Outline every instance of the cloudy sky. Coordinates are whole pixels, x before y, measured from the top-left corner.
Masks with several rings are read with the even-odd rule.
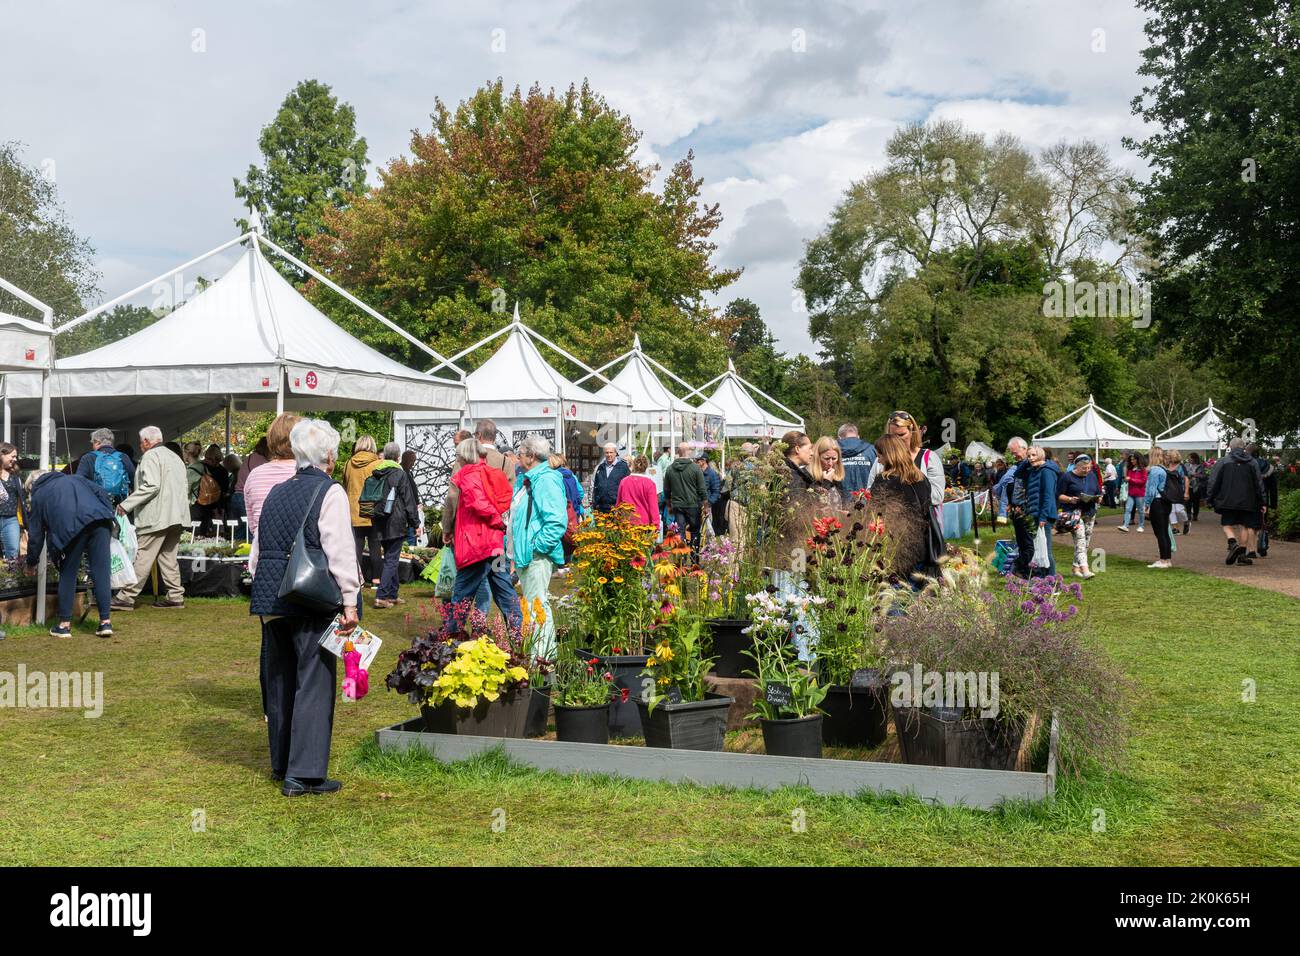
[[[585,77],[643,132],[642,157],[668,167],[693,147],[707,200],[722,203],[719,263],[745,266],[744,276],[720,297],[750,296],[787,350],[814,352],[793,283],[804,241],[816,235],[845,186],[881,164],[884,144],[899,123],[949,116],[989,134],[1008,129],[1033,148],[1087,136],[1106,144],[1118,160],[1142,174],[1119,140],[1140,130],[1128,107],[1137,90],[1142,17],[1128,0],[940,0],[786,3],[725,0],[574,0],[550,3],[250,2],[0,2],[0,139],[24,142],[27,161],[53,173],[72,224],[95,245],[106,298],[116,295],[234,236],[233,221],[241,212],[230,181],[257,160],[256,136],[297,80],[316,77],[354,106],[373,161],[381,165],[407,150],[412,128],[427,129],[435,95],[454,104],[497,75],[510,84],[564,87]]]

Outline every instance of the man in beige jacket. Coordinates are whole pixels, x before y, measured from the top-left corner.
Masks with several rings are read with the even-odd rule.
[[[136,601],[155,563],[159,570],[159,589],[164,592],[152,605],[157,608],[184,608],[184,596],[177,556],[182,530],[189,521],[188,489],[185,463],[164,445],[161,431],[156,426],[148,426],[139,432],[142,457],[136,472],[135,490],[118,506],[119,513],[134,514],[138,548],[134,563],[137,583],[121,589],[111,603],[114,610],[134,610]]]

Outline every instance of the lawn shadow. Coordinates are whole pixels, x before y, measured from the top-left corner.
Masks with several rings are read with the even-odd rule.
[[[258,771],[265,770],[267,765],[267,733],[262,711],[260,695],[255,688],[242,685],[231,685],[209,680],[193,679],[184,683],[184,689],[212,715],[207,720],[192,720],[186,724],[183,733],[186,748],[193,754],[214,762],[233,763]]]

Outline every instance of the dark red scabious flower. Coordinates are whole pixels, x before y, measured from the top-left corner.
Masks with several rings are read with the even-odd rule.
[[[620,703],[627,703],[629,699],[630,694],[629,689],[625,687],[620,689]]]

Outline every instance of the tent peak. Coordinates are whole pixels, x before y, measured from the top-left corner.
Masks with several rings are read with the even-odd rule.
[[[730,374],[735,374],[736,370],[734,364],[734,362],[731,357],[728,357],[728,364],[727,369]]]
[[[641,352],[641,345],[639,337],[639,333],[634,333],[633,351]]]

